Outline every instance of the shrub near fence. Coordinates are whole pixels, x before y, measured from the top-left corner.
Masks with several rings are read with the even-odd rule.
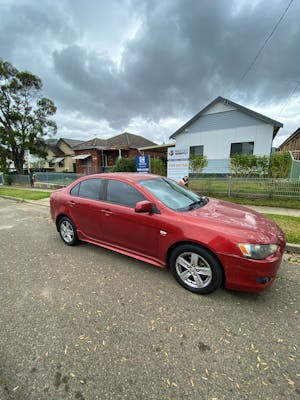
[[[253,178],[243,178],[227,177],[225,178],[203,178],[195,179],[190,182],[190,188],[198,191],[204,194],[211,195],[221,195],[243,197],[262,197],[269,198],[284,197],[300,199],[300,184],[299,180],[279,179]]]

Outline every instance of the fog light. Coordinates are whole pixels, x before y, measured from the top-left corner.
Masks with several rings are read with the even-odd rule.
[[[271,279],[270,277],[257,277],[256,280],[257,283],[264,284],[268,283]]]

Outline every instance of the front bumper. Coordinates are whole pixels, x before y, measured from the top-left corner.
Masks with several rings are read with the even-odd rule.
[[[276,254],[263,260],[258,260],[248,259],[241,257],[229,255],[219,255],[219,258],[223,266],[225,273],[225,287],[229,289],[252,292],[259,292],[269,287],[273,283],[282,259],[284,249],[282,247]]]

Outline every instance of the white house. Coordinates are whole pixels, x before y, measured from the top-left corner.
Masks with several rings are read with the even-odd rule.
[[[220,174],[229,174],[230,156],[234,154],[252,154],[260,156],[266,155],[270,155],[273,140],[279,130],[283,124],[222,97],[218,97],[170,136],[170,139],[175,139],[177,147],[186,146],[190,147],[190,155],[205,155],[208,160],[208,166],[202,171],[205,173]]]

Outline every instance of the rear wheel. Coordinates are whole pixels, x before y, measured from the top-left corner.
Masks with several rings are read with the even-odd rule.
[[[62,217],[59,221],[58,225],[58,229],[61,237],[65,244],[72,246],[77,244],[79,240],[77,234],[76,229],[72,221],[67,217]]]
[[[177,281],[188,290],[200,294],[207,294],[216,290],[221,286],[223,279],[223,270],[217,258],[206,249],[193,244],[188,244],[184,245],[180,245],[172,252],[169,263],[171,271]]]

